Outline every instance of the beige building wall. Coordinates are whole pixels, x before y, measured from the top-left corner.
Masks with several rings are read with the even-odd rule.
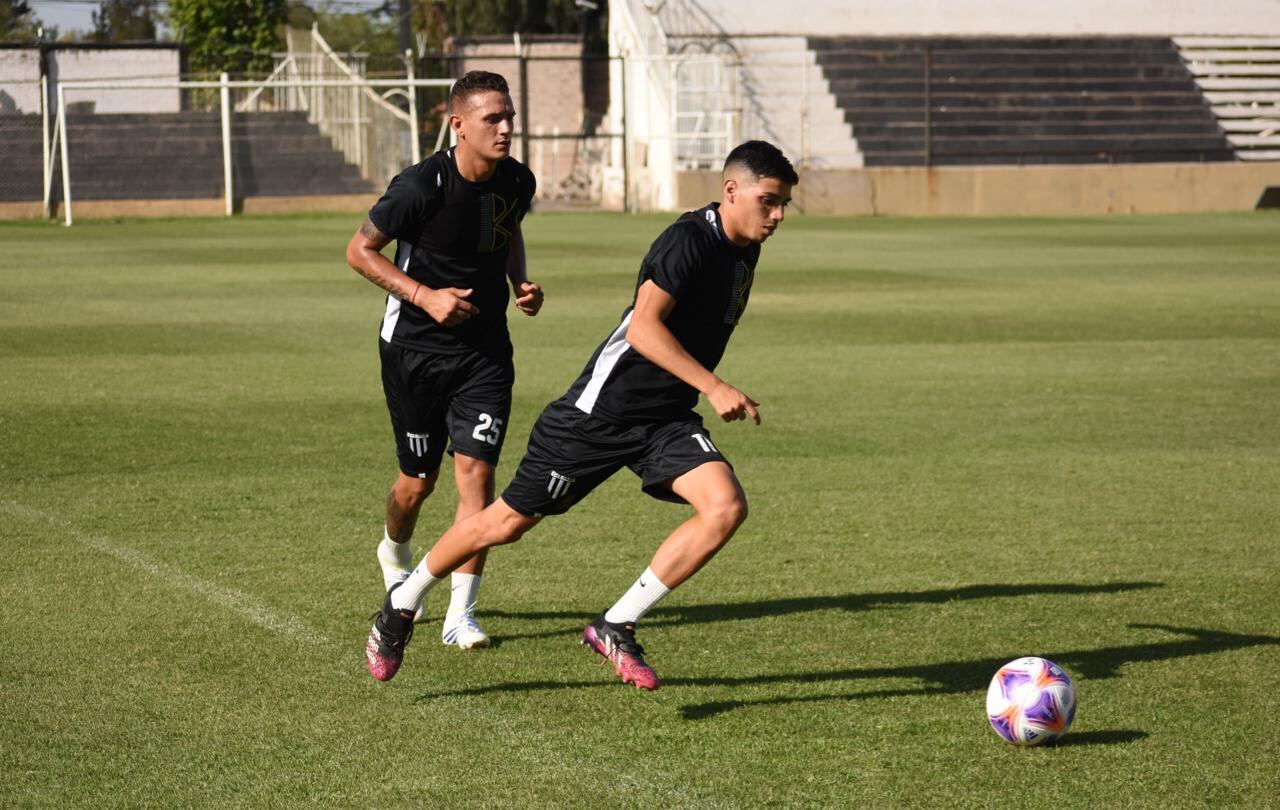
[[[555,129],[567,133],[580,131],[584,114],[581,79],[581,45],[576,37],[540,36],[521,40],[520,47],[527,58],[528,96],[528,109],[524,109],[524,96],[515,40],[511,38],[493,39],[460,40],[455,45],[457,77],[471,70],[485,70],[501,74],[507,80],[517,112],[517,130],[533,133],[550,133]]]
[[[144,81],[177,81],[181,76],[181,54],[178,46],[153,48],[102,48],[82,47],[51,50],[48,62],[51,83],[93,80]],[[66,91],[66,103],[89,102],[96,113],[150,113],[177,112],[181,110],[181,91],[177,89],[83,89]]]
[[[542,203],[555,202],[573,205],[595,205],[604,194],[602,168],[605,144],[597,139],[586,143],[569,137],[581,134],[590,113],[587,103],[600,103],[598,99],[584,99],[580,40],[575,36],[538,35],[519,39],[490,37],[454,41],[455,75],[460,76],[471,70],[486,70],[502,74],[508,82],[517,115],[516,128],[518,135],[513,141],[513,156],[527,163],[538,179],[538,198]],[[522,77],[518,53],[524,54],[526,77]],[[607,70],[599,70],[599,80],[607,83]],[[527,99],[521,79],[528,81]],[[526,132],[529,136],[527,147],[524,138]]]
[[[1074,0],[1070,2],[1029,2],[1025,0],[807,0],[790,3],[744,3],[740,0],[698,0],[697,7],[729,35],[979,35],[1155,35],[1197,34],[1242,35],[1280,34],[1280,4],[1274,0]],[[626,0],[636,6],[642,0]],[[744,13],[744,5],[750,5],[750,13]]]
[[[34,114],[40,112],[40,79],[39,50],[35,48],[0,48],[0,114]]]
[[[1267,185],[1280,185],[1280,162],[1255,163],[1146,164],[1087,166],[896,168],[803,171],[794,193],[794,210],[809,214],[862,215],[1090,215],[1118,213],[1175,213],[1252,210]],[[692,210],[720,197],[718,171],[677,173],[677,210]]]

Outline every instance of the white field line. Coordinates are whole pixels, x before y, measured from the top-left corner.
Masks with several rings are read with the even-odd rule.
[[[266,629],[296,641],[322,646],[334,644],[298,617],[272,609],[250,594],[188,574],[169,564],[156,560],[137,550],[100,537],[87,535],[74,529],[62,521],[42,512],[11,501],[0,501],[0,511],[29,521],[53,526],[89,548],[112,557],[135,569],[153,576],[178,589],[193,593]]]

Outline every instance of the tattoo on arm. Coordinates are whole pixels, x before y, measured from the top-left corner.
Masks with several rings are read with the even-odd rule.
[[[360,234],[370,241],[377,244],[379,248],[384,247],[391,240],[384,234],[372,223],[370,219],[366,218],[360,228]]]
[[[388,273],[378,267],[386,264],[387,260],[379,253],[392,239],[381,232],[367,217],[360,227],[357,236],[353,238],[348,250],[348,262],[360,274],[389,293],[403,300],[409,300],[420,285],[402,273]],[[365,244],[359,244],[362,238]]]

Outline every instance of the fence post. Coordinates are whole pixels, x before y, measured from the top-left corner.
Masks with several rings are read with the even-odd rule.
[[[409,81],[408,92],[408,97],[410,124],[410,140],[412,161],[414,165],[421,161],[420,127],[416,100],[417,88],[414,84],[416,77],[414,59],[414,53],[410,48],[404,51],[407,68],[407,76]]]
[[[931,167],[931,132],[932,126],[931,115],[932,101],[931,97],[932,49],[931,44],[925,44],[924,72],[924,167]]]
[[[60,150],[64,200],[65,226],[70,227],[73,223],[71,193],[67,139],[65,88],[60,83],[57,89],[58,95],[58,119],[60,123],[60,137],[61,141]]]
[[[353,85],[351,89],[351,117],[352,115],[355,159],[355,163],[359,168],[362,177],[368,179],[369,172],[365,162],[365,157],[362,106],[362,98],[359,85]],[[356,80],[353,75],[352,80]]]
[[[521,119],[522,161],[527,167],[530,157],[530,147],[528,133],[528,128],[532,121],[529,109],[529,94],[527,60],[524,47],[517,33],[516,42],[521,88],[521,103],[520,113]]]
[[[229,75],[224,71],[220,76],[221,120],[224,172],[225,208],[226,217],[232,216],[234,209],[232,166],[230,103]]]
[[[809,74],[808,49],[800,55],[802,84],[800,121],[801,129],[801,162],[804,167],[809,167],[811,160],[809,82]]]
[[[42,161],[43,215],[46,220],[51,217],[50,195],[49,191],[51,182],[52,166],[52,157],[50,147],[48,105],[48,76],[40,76],[40,90],[41,98],[40,103],[41,117],[42,151]]]
[[[627,85],[627,76],[628,64],[625,56],[620,56],[621,64],[621,130],[622,152],[623,188],[623,212],[630,212],[630,184],[627,110],[628,106]]]

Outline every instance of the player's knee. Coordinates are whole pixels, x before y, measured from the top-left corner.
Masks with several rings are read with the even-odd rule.
[[[455,481],[461,504],[472,509],[482,509],[493,500],[495,477],[493,464],[459,454],[455,458]]]
[[[720,496],[714,498],[703,512],[703,517],[711,522],[726,538],[745,522],[748,514],[748,506],[745,496],[740,492],[727,492]]]
[[[409,508],[417,508],[433,493],[438,476],[435,472],[424,477],[410,476],[402,473],[395,485],[395,496],[402,506]]]
[[[505,507],[501,501],[482,513],[485,526],[484,535],[486,539],[485,547],[509,544],[517,541],[530,529],[540,521],[536,518],[525,515]]]

